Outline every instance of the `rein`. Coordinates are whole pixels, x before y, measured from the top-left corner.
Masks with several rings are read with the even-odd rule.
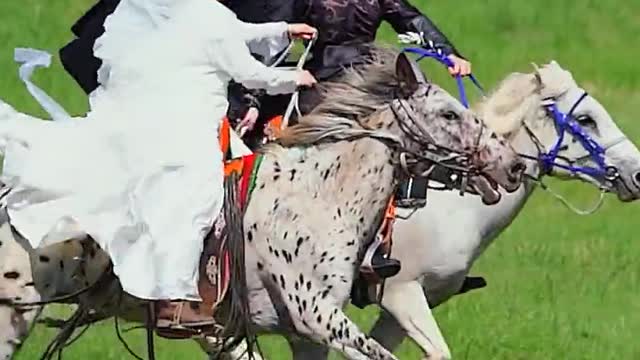
[[[439,62],[448,68],[455,66],[449,58],[445,56],[441,49],[437,48],[428,49],[420,47],[421,48],[406,48],[402,51],[419,55],[418,62],[425,58],[431,58]],[[455,77],[461,103],[468,109],[469,108],[469,104],[462,76],[456,73]],[[485,93],[483,88],[477,79],[473,74],[469,74],[468,77],[478,90],[483,97]]]
[[[451,189],[456,187],[455,182],[460,190],[460,194],[464,195],[470,177],[479,175],[480,171],[471,164],[470,160],[477,152],[483,131],[481,130],[477,137],[473,151],[466,154],[461,154],[448,148],[437,145],[432,140],[429,148],[437,148],[429,151],[443,152],[447,155],[444,160],[434,164],[431,168],[419,176],[425,177],[433,174],[434,180],[447,185],[430,189],[443,190]],[[424,47],[414,47],[404,48],[403,52],[411,53],[419,55],[417,62],[425,58],[432,58],[448,68],[454,67],[454,63],[445,55],[443,51],[432,43],[426,44],[420,35],[420,39],[411,39],[405,36],[400,38],[401,42],[410,43],[422,44]],[[462,76],[456,73],[455,77],[459,95],[460,101],[466,109],[470,108]],[[468,77],[482,96],[485,96],[484,88],[473,74],[469,74]],[[403,102],[399,99],[402,108],[416,125],[418,123],[411,116],[402,103]],[[434,172],[436,165],[440,165],[442,170]],[[429,139],[431,137],[423,131],[423,133]],[[454,160],[454,165],[448,162]]]
[[[292,95],[286,110],[283,117],[281,125],[281,130],[287,127],[292,114],[295,109],[298,117],[302,117],[299,107],[299,95],[300,91],[298,87]],[[317,33],[307,44],[303,53],[299,59],[296,68],[297,72],[303,70],[303,68],[309,55],[311,50],[317,39]],[[287,53],[292,49],[293,45],[293,40],[281,58],[279,58],[273,66],[277,66],[285,58]]]

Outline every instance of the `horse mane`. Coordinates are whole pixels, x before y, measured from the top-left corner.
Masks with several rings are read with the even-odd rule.
[[[521,124],[526,120],[533,121],[544,118],[540,112],[544,110],[539,106],[543,98],[556,97],[568,91],[571,87],[576,85],[571,73],[561,68],[557,62],[553,61],[540,68],[534,65],[535,70],[531,73],[513,73],[507,76],[487,98],[475,106],[474,109],[490,128],[500,134],[509,134],[520,128]]]
[[[373,130],[379,119],[376,114],[382,116],[382,112],[394,98],[399,86],[395,65],[398,54],[396,50],[374,46],[371,50],[372,58],[362,66],[345,69],[344,74],[335,81],[323,83],[318,85],[323,100],[312,112],[300,118],[299,123],[287,128],[279,135],[278,143],[285,146],[304,145],[310,145],[329,138],[339,140],[352,135]]]

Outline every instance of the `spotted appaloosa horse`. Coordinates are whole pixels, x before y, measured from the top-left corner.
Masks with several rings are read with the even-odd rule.
[[[29,255],[12,237],[10,227],[7,221],[6,212],[1,212],[0,218],[0,254],[0,298],[12,298],[18,301],[31,302],[36,302],[40,300],[40,295],[33,284]],[[26,337],[31,326],[40,311],[38,307],[15,308],[0,304],[0,360],[9,360],[11,356],[21,345]]]
[[[471,179],[471,183],[486,198],[495,201],[495,182],[513,192],[520,186],[521,161],[503,139],[485,128],[484,124],[454,98],[436,85],[428,83],[415,64],[403,55],[381,49],[373,62],[362,69],[350,71],[340,82],[325,86],[327,98],[309,115],[281,135],[279,144],[267,145],[256,180],[256,186],[244,216],[247,278],[251,316],[256,328],[262,331],[300,334],[342,352],[350,359],[396,359],[393,355],[361,331],[341,310],[348,301],[354,275],[357,271],[363,250],[377,229],[396,184],[396,177],[402,169],[399,159],[402,152],[416,162],[415,171],[423,173],[426,151],[434,152],[433,142],[469,156],[469,161],[486,175]],[[98,254],[85,246],[76,245],[67,253],[62,249],[29,249],[36,288],[49,296],[70,292],[68,288],[58,291],[55,287],[95,282],[100,273],[95,265]],[[107,295],[96,289],[85,297],[90,308]],[[139,311],[126,317],[139,320]],[[57,276],[66,271],[65,281]],[[415,166],[411,165],[403,170],[413,171]]]

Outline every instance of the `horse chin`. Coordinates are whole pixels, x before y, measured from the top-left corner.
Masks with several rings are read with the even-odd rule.
[[[632,202],[640,199],[640,191],[633,191],[637,188],[632,185],[630,186],[625,179],[620,178],[615,181],[614,185],[611,191],[615,193],[620,201],[625,202]]]
[[[483,176],[476,176],[473,180],[471,185],[474,191],[479,194],[482,200],[485,205],[493,205],[498,203],[501,198],[501,194],[497,183],[491,179],[487,177]]]

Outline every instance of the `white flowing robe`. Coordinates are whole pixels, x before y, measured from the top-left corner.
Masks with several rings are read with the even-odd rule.
[[[0,102],[0,149],[5,156],[2,180],[12,188],[6,200],[12,225],[36,247],[46,246],[85,234],[92,236],[111,257],[116,272],[126,292],[143,299],[200,299],[197,289],[198,265],[203,239],[221,209],[223,198],[222,184],[223,180],[222,158],[217,137],[219,124],[227,109],[227,84],[232,78],[250,88],[265,88],[272,93],[288,93],[295,89],[296,72],[268,68],[251,57],[247,44],[286,37],[286,23],[275,23],[258,25],[241,23],[227,8],[212,0],[124,0],[107,22],[105,35],[96,43],[96,55],[103,59],[102,86],[92,97],[90,113],[83,119],[62,122],[40,121],[17,112]]]

